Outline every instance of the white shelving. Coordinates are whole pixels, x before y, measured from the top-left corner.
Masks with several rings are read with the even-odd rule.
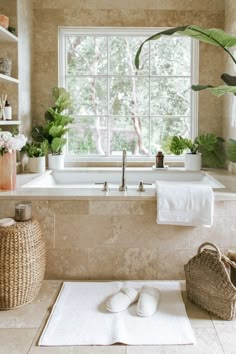
[[[0,27],[0,42],[18,42],[18,38],[13,34],[1,26]]]
[[[17,84],[19,83],[19,80],[14,78],[0,73],[0,81],[6,81],[11,82]]]
[[[19,125],[22,123],[18,120],[0,120],[0,126],[4,126],[15,125]]]

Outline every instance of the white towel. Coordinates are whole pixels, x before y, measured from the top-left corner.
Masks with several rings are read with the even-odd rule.
[[[188,226],[200,226],[198,225],[210,226],[213,224],[214,196],[211,186],[203,183],[189,182],[172,182],[156,181],[157,195],[157,223],[160,224],[181,225]]]

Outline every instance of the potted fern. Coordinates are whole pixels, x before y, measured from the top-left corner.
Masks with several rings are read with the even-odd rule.
[[[49,169],[60,169],[64,168],[64,157],[63,148],[67,141],[65,136],[69,129],[68,125],[72,123],[74,119],[69,115],[65,112],[70,108],[72,104],[70,94],[63,88],[56,87],[52,89],[52,94],[54,101],[54,105],[48,108],[44,115],[45,121],[45,125],[41,126],[34,127],[32,131],[32,136],[35,141],[42,141],[46,139],[48,143],[50,153],[48,156],[48,165]]]
[[[177,155],[181,155],[184,151],[188,151],[185,155],[185,169],[193,171],[199,171],[201,168],[203,162],[204,167],[223,168],[225,167],[225,163],[226,157],[223,142],[224,144],[224,139],[213,134],[209,133],[204,133],[196,137],[193,141],[189,139],[179,136],[173,136],[170,142],[170,151]]]
[[[45,157],[47,154],[48,148],[48,144],[47,140],[45,140],[41,142],[35,142],[27,143],[23,149],[24,153],[25,151],[28,157],[29,157],[28,166],[29,172],[37,173],[41,173],[45,171]]]

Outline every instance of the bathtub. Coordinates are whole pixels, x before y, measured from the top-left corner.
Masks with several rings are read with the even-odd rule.
[[[66,188],[83,189],[102,189],[102,183],[107,182],[110,189],[118,190],[121,180],[121,168],[77,168],[75,169],[69,168],[62,170],[47,171],[42,175],[23,185],[22,188],[39,188],[62,189]],[[144,183],[148,183],[150,185],[144,185],[146,189],[155,189],[155,181],[166,181],[207,183],[214,189],[225,188],[225,186],[214,178],[204,171],[195,172],[172,168],[165,170],[154,170],[150,168],[126,168],[126,182],[128,189],[136,189],[141,181]]]

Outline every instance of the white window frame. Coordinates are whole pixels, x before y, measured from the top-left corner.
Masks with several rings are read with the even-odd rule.
[[[65,87],[66,64],[65,59],[65,35],[73,35],[79,34],[86,35],[94,35],[95,32],[98,35],[115,35],[119,34],[128,35],[144,36],[148,37],[156,33],[169,28],[158,27],[154,28],[154,27],[101,27],[76,27],[65,26],[59,27],[58,34],[58,87]],[[191,38],[191,84],[197,84],[199,77],[199,41]],[[65,162],[69,164],[76,164],[76,162],[113,162],[120,161],[120,156],[92,156],[94,157],[86,156],[73,156],[66,155]],[[192,140],[198,135],[198,93],[191,90],[191,105],[190,109],[191,121],[191,127],[190,134]],[[153,157],[149,156],[140,156],[128,156],[128,161],[145,162],[153,161]],[[167,155],[165,161],[169,162],[183,161],[183,156]]]

